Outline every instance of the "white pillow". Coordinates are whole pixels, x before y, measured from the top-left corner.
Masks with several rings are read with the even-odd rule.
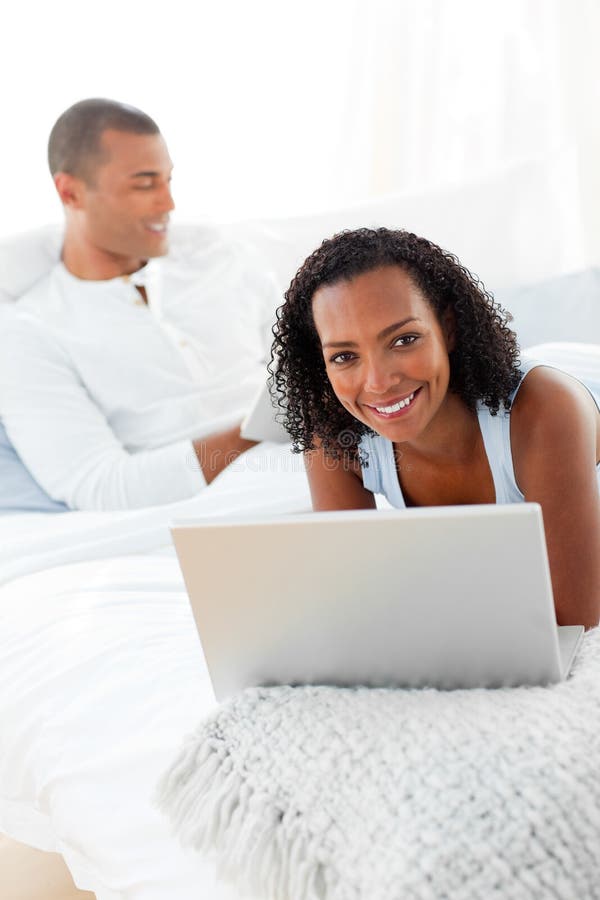
[[[45,275],[59,258],[62,239],[62,227],[58,225],[47,225],[31,231],[9,237],[0,242],[0,302],[13,300],[19,297]]]
[[[585,268],[595,261],[586,255],[577,176],[577,158],[573,148],[568,146],[541,158],[530,159],[509,165],[473,182],[404,194],[382,196],[361,205],[303,217],[245,222],[227,227],[230,232],[251,240],[274,267],[280,283],[287,287],[292,276],[308,254],[326,238],[343,229],[382,226],[407,229],[435,242],[458,257],[463,265],[479,276],[490,290],[527,284]]]
[[[521,346],[551,342],[577,342],[600,344],[600,268],[592,268],[522,287],[497,291],[496,298],[513,316],[513,321],[510,325],[517,333]]]

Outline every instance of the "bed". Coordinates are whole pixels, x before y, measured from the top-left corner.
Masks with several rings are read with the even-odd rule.
[[[190,730],[216,707],[169,533],[169,521],[190,516],[224,516],[249,512],[296,512],[309,509],[309,493],[301,463],[285,445],[260,444],[196,498],[168,506],[116,513],[13,514],[0,520],[0,831],[33,847],[62,853],[77,886],[103,900],[236,900],[240,892],[217,881],[214,861],[181,846],[156,804],[156,786]],[[232,236],[250,239],[274,266],[283,285],[318,239],[342,227],[376,223],[415,229],[457,252],[515,313],[515,325],[524,345],[544,343],[548,358],[600,383],[600,322],[600,278],[576,237],[576,206],[559,188],[566,183],[555,159],[518,165],[485,183],[434,195],[386,198],[362,208],[283,222],[256,222],[228,227]],[[59,229],[51,227],[5,242],[0,249],[1,290],[7,301],[26,286],[22,279],[41,274],[59,247]],[[181,226],[177,241],[194,243],[194,226]],[[525,239],[535,224],[540,238],[534,247]]]
[[[221,896],[197,855],[183,853],[153,802],[153,788],[193,720],[211,710],[214,702],[176,560],[169,545],[168,518],[264,508],[279,511],[307,509],[309,503],[304,475],[285,447],[263,446],[254,451],[249,469],[231,469],[207,495],[163,510],[154,509],[126,515],[66,513],[55,523],[31,515],[2,522],[3,575],[21,574],[0,588],[2,667],[0,757],[0,830],[27,844],[62,853],[78,887],[93,891],[99,899]],[[60,565],[48,566],[60,543]]]

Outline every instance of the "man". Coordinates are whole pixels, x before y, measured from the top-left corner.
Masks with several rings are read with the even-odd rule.
[[[3,316],[0,338],[0,412],[12,443],[35,478],[51,497],[77,509],[122,509],[170,502],[192,496],[215,478],[230,461],[252,445],[240,436],[239,423],[264,373],[266,324],[278,303],[276,287],[242,248],[229,245],[208,229],[203,240],[184,257],[168,253],[169,216],[174,207],[171,191],[172,165],[164,139],[154,121],[137,109],[108,100],[94,99],[78,102],[59,117],[50,135],[48,151],[50,169],[66,215],[62,257],[54,269]]]

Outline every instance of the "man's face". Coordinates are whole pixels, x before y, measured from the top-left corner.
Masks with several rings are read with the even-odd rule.
[[[164,139],[160,134],[142,135],[106,129],[102,136],[102,145],[107,158],[93,170],[91,184],[83,184],[80,196],[79,210],[86,241],[96,251],[117,261],[122,258],[124,266],[131,271],[132,261],[142,263],[149,258],[164,255],[168,249],[168,228],[169,214],[174,207],[170,186],[172,164]]]

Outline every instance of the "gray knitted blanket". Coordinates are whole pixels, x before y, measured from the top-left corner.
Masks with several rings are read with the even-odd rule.
[[[222,877],[263,900],[596,900],[600,897],[600,628],[587,634],[570,679],[553,687],[463,691],[358,689],[320,687],[251,689],[227,702],[190,737],[159,787],[160,804],[171,818],[183,843],[215,857]]]

